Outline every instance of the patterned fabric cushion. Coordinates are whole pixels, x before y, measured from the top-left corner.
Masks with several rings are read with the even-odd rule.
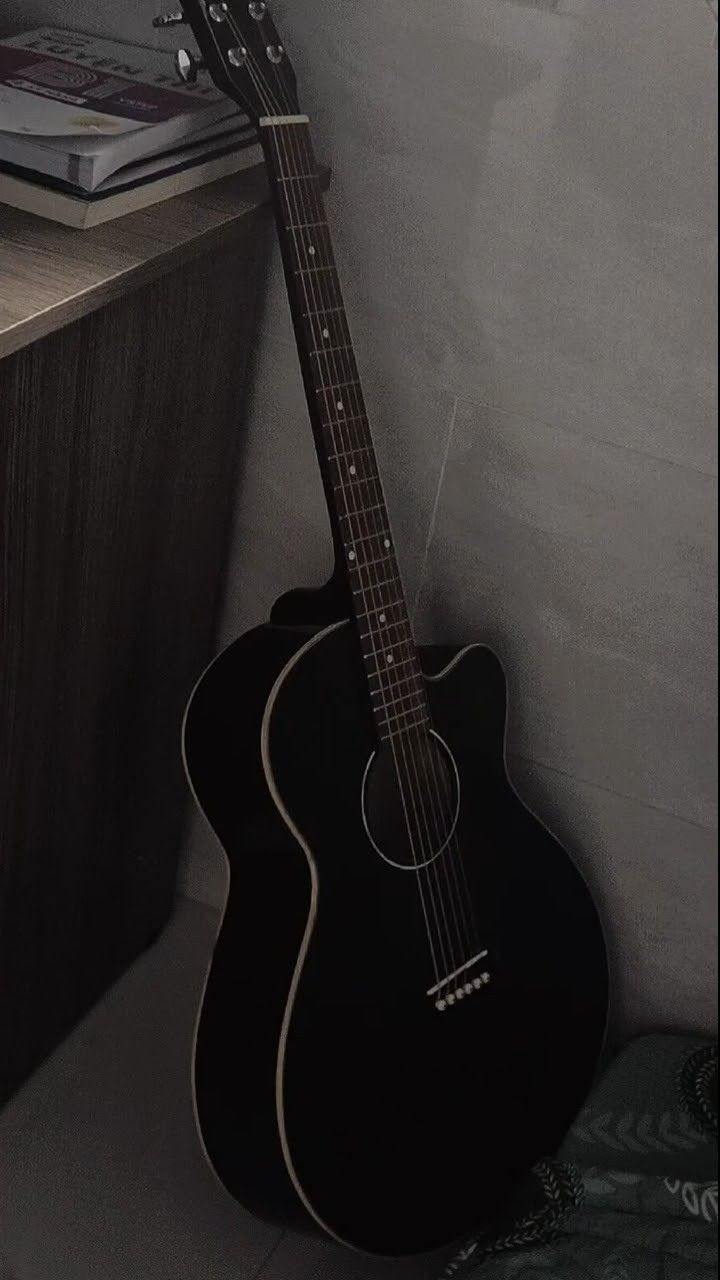
[[[442,1274],[442,1280],[477,1274],[479,1280],[712,1280],[717,1276],[717,1046],[685,1037],[649,1036],[634,1041],[609,1066],[563,1144],[558,1159],[542,1161],[517,1190],[502,1222],[484,1225],[455,1251]]]
[[[651,1035],[635,1040],[612,1061],[568,1135],[560,1153],[563,1158],[587,1165],[609,1165],[616,1169],[665,1175],[670,1167],[677,1178],[702,1180],[716,1176],[717,1152],[712,1133],[698,1124],[690,1102],[695,1096],[695,1075],[706,1070],[702,1062],[717,1063],[717,1048],[686,1037]]]

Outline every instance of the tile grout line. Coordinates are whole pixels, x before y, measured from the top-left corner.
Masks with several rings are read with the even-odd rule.
[[[444,383],[437,384],[455,400],[455,413],[460,402],[479,409],[484,409],[518,419],[525,423],[568,434],[578,439],[644,458],[648,458],[656,462],[716,481],[719,479],[717,470],[700,467],[638,447],[614,441],[593,432],[586,432],[573,427],[552,422],[545,418],[500,405],[493,402],[474,397],[466,391],[455,389]],[[294,339],[281,337],[269,330],[261,330],[260,337],[270,339],[289,349],[296,350]]]
[[[453,437],[459,402],[459,398],[454,396],[443,454],[441,461],[433,506],[428,526],[423,557],[418,579],[418,583],[411,611],[411,622],[414,628],[424,585],[431,544],[434,536],[441,492],[442,488],[451,445]]]
[[[445,390],[467,405],[516,418],[526,423],[565,433],[579,439],[644,458],[649,458],[659,463],[717,481],[718,477],[717,471],[704,469],[640,448],[607,439],[600,435],[584,432],[576,428],[551,422],[544,418],[504,407],[490,402],[474,398],[465,392],[454,390],[446,385]]]
[[[266,1273],[266,1269],[268,1265],[276,1255],[281,1244],[285,1241],[288,1236],[288,1232],[281,1228],[280,1233],[267,1252],[259,1264],[259,1268],[253,1274],[252,1280],[262,1280],[263,1273]]]
[[[672,818],[677,821],[712,835],[716,834],[714,827],[679,814],[672,810],[606,786],[592,780],[536,759],[521,752],[509,750],[508,757],[513,758],[525,764],[560,776],[636,805],[640,807]]]

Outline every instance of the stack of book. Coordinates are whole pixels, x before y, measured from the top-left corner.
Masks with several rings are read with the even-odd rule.
[[[175,81],[170,53],[53,28],[44,28],[0,41],[0,201],[74,227],[89,227],[203,185],[261,162],[256,130],[234,104],[203,78],[193,85]]]

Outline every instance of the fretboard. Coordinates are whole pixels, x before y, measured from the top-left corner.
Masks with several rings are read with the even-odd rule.
[[[377,732],[382,739],[411,733],[429,724],[429,710],[398,566],[388,514],[334,258],[308,125],[295,123],[263,128],[262,132],[290,302],[306,392],[336,544],[341,548]]]

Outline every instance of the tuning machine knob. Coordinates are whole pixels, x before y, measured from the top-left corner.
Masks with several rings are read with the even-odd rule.
[[[160,28],[173,27],[179,25],[186,25],[187,21],[182,11],[175,11],[159,15],[153,19],[152,24],[153,28]]]
[[[180,80],[187,84],[191,84],[197,81],[198,72],[205,69],[206,64],[191,51],[186,49],[180,49],[176,52],[174,60],[176,72]]]

